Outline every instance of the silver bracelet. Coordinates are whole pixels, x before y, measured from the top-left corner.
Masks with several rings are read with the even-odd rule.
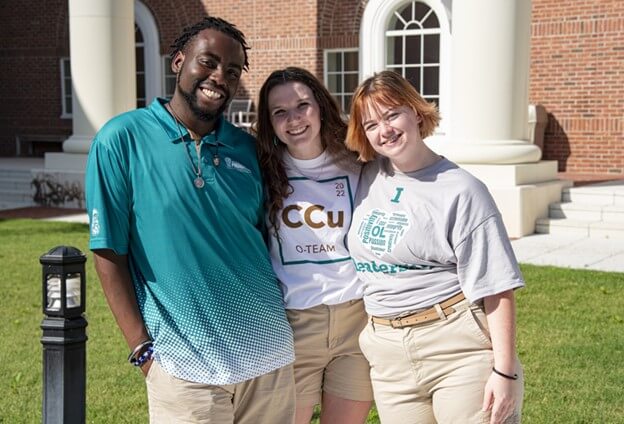
[[[134,365],[136,361],[136,355],[147,346],[152,346],[153,344],[153,340],[149,339],[147,339],[135,347],[129,355],[127,361],[130,363]]]

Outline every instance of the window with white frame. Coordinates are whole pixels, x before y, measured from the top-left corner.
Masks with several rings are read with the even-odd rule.
[[[162,96],[162,67],[160,51],[160,34],[154,17],[151,10],[146,5],[144,0],[134,0],[134,10],[136,29],[136,36],[135,41],[137,52],[136,64],[137,78],[137,106],[150,104],[156,97]]]
[[[136,77],[136,108],[146,107],[146,83],[145,60],[145,47],[143,34],[139,26],[135,23],[135,55]]]
[[[440,49],[441,29],[439,20],[433,9],[423,2],[417,1],[412,1],[401,6],[394,11],[385,32],[386,42],[386,69],[392,70],[402,75],[414,86],[425,99],[435,102],[440,107]]]
[[[171,66],[172,58],[168,55],[162,56],[162,60],[163,72],[162,71],[163,79],[163,87],[162,91],[164,96],[168,98],[172,98],[175,91],[176,83],[176,74],[172,71]]]
[[[72,84],[71,75],[70,58],[61,58],[60,61],[61,90],[62,108],[62,113],[61,118],[72,118]]]
[[[339,50],[325,50],[324,67],[324,82],[330,93],[334,96],[343,112],[348,114],[353,94],[358,85],[359,72],[358,65],[359,58],[357,49],[341,49]]]

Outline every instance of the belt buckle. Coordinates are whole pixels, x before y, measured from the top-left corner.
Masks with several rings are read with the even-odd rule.
[[[402,323],[402,317],[396,317],[390,320],[390,324],[392,328],[402,328],[404,327]]]

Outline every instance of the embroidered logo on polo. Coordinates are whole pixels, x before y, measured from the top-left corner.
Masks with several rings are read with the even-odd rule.
[[[240,163],[231,159],[230,157],[225,157],[224,160],[227,168],[230,169],[245,173],[251,173],[251,170],[250,170],[246,167]]]
[[[279,237],[277,244],[282,265],[295,265],[309,263],[330,263],[350,260],[350,255],[345,244],[345,235],[349,227],[353,209],[352,196],[347,175],[325,180],[316,181],[297,177],[288,179],[295,191],[285,200],[283,209],[278,215],[280,220]]]
[[[95,236],[99,235],[100,231],[99,215],[98,210],[99,209],[94,208],[91,215],[91,233],[94,237]]]
[[[411,226],[409,218],[405,212],[401,211],[388,212],[380,209],[372,209],[361,221],[357,231],[361,243],[374,253],[378,257],[391,253],[393,249],[403,238]]]

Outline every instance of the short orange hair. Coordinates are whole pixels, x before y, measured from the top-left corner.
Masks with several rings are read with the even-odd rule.
[[[362,123],[362,118],[367,106],[371,103],[391,107],[409,106],[422,119],[419,128],[423,139],[431,135],[439,124],[440,116],[436,104],[427,102],[405,78],[393,71],[382,71],[367,79],[358,86],[352,100],[350,111],[350,117],[347,135],[345,143],[349,149],[359,153],[359,161],[366,162],[371,161],[376,157],[376,153],[368,141]]]

